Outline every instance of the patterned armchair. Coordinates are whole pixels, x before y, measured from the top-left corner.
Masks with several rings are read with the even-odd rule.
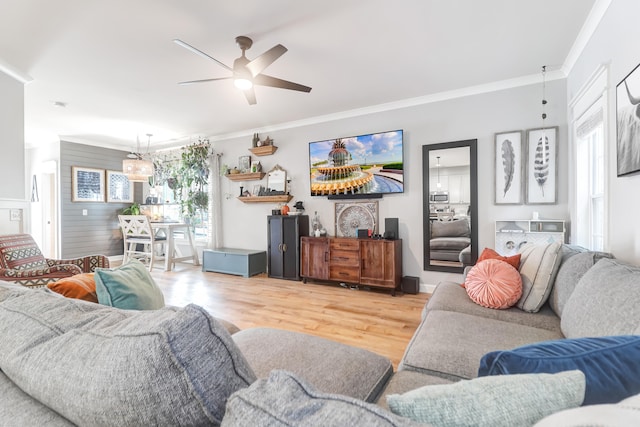
[[[30,235],[26,234],[0,235],[0,279],[29,287],[43,287],[62,278],[85,272],[93,272],[96,267],[109,267],[108,257],[101,255],[93,255],[74,259],[58,260],[45,258],[40,249]]]

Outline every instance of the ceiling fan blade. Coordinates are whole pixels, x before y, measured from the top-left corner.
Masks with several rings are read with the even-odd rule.
[[[252,74],[253,77],[256,77],[259,73],[265,69],[281,56],[288,51],[282,44],[278,44],[261,55],[247,63],[246,66]]]
[[[253,83],[256,85],[267,86],[298,91],[306,92],[310,92],[312,88],[307,86],[284,80],[263,74],[260,74],[253,78]]]
[[[197,83],[201,83],[215,81],[220,80],[231,79],[232,77],[230,76],[228,77],[215,78],[198,80],[180,82],[177,84],[181,85],[185,85]]]
[[[250,105],[254,105],[257,103],[254,89],[253,88],[249,88],[251,89],[243,90],[243,92],[247,100]]]
[[[230,67],[209,55],[179,39],[174,39],[173,41],[180,46],[181,46],[205,58],[212,60],[217,63],[224,68],[230,71],[233,71]]]

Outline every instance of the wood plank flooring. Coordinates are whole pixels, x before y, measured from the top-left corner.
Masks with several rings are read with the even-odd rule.
[[[388,291],[347,289],[338,285],[307,283],[269,278],[264,274],[249,278],[201,271],[201,267],[196,267],[185,264],[177,264],[175,271],[165,272],[156,267],[151,274],[164,293],[166,305],[184,306],[191,303],[202,306],[213,315],[232,322],[242,329],[261,326],[302,332],[330,339],[369,350],[388,357],[396,368],[412,335],[419,324],[421,311],[429,294],[412,295],[399,293],[393,298]]]

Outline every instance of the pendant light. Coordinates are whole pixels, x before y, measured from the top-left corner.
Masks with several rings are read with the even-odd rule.
[[[154,172],[153,162],[150,160],[145,160],[143,155],[140,151],[140,147],[139,138],[137,138],[137,152],[128,154],[127,159],[123,160],[123,173],[127,175],[130,181],[137,182],[146,182]],[[148,138],[148,142],[146,156],[149,156],[149,149],[151,134],[147,134]]]
[[[441,188],[440,175],[440,156],[437,156],[437,165],[436,163],[437,169],[437,183],[436,185],[439,190]]]

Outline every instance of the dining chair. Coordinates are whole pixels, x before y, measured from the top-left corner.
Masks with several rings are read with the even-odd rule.
[[[148,265],[149,271],[152,271],[154,263],[156,259],[156,248],[162,249],[166,242],[167,236],[159,236],[155,233],[147,216],[145,215],[118,215],[120,225],[123,235],[124,248],[123,263],[127,262],[129,259],[134,258],[144,261],[148,261]]]

